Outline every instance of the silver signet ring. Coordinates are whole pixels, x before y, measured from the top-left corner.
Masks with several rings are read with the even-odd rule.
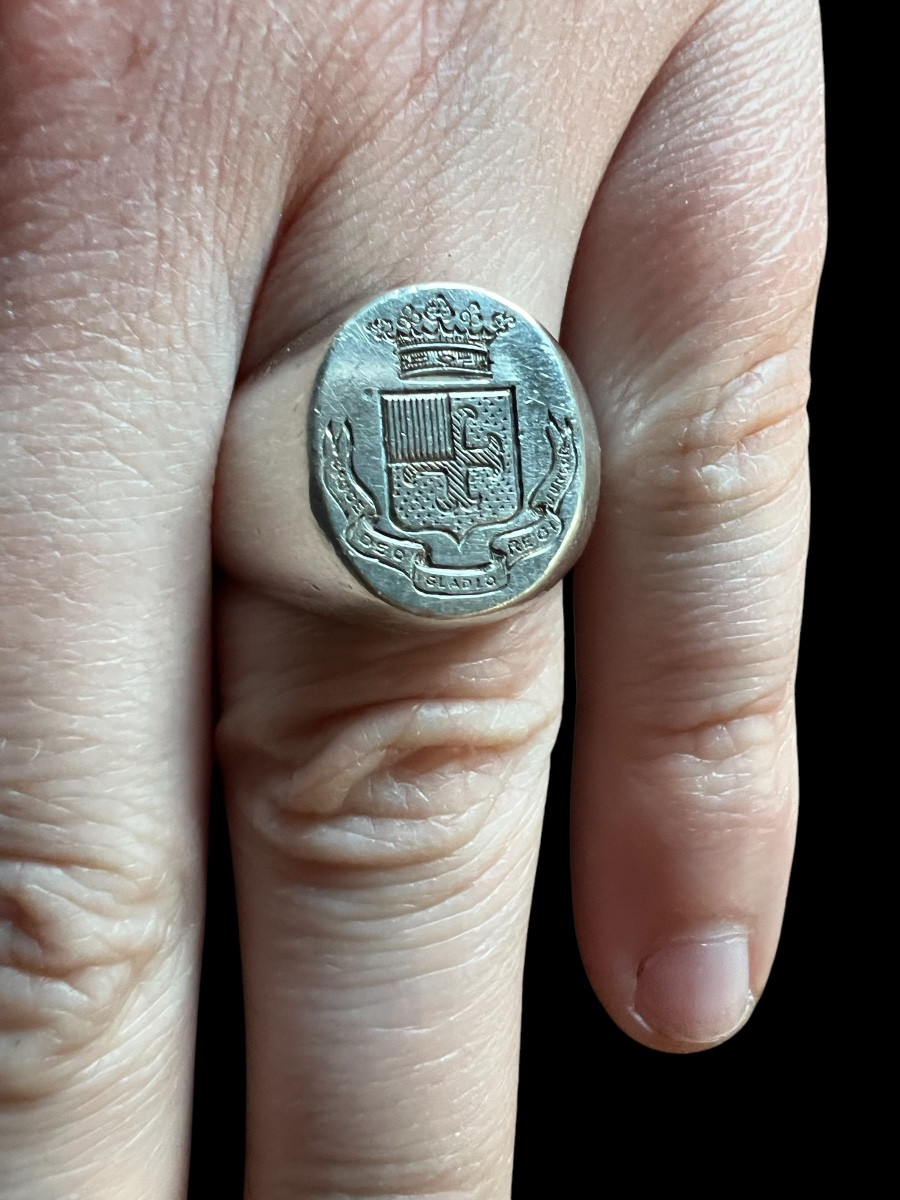
[[[311,504],[319,522],[338,555],[366,588],[391,605],[431,617],[457,617],[505,608],[548,587],[570,567],[583,544],[596,508],[600,460],[593,420],[572,367],[547,331],[513,303],[474,287],[422,283],[378,296],[346,321],[334,335],[316,380],[309,418]]]
[[[222,469],[224,492],[242,494],[218,542],[225,567],[269,581],[273,590],[296,593],[343,616],[373,605],[373,596],[393,609],[430,618],[456,619],[503,610],[550,587],[574,564],[591,529],[599,487],[599,449],[592,415],[575,372],[554,338],[519,306],[480,288],[450,282],[401,287],[370,300],[343,321],[327,342],[307,337],[271,362],[237,394],[230,426],[253,425],[255,450],[226,431]],[[272,484],[288,476],[289,459],[297,489]],[[303,408],[312,390],[303,430]],[[294,546],[275,551],[275,542]]]

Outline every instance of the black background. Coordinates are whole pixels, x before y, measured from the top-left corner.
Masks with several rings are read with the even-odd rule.
[[[855,51],[846,5],[823,5],[827,74],[831,234],[814,341],[811,450],[814,492],[813,525],[798,691],[803,810],[782,943],[767,989],[746,1029],[717,1050],[683,1057],[659,1055],[632,1042],[606,1017],[584,977],[574,937],[568,878],[568,769],[571,753],[571,704],[556,753],[529,938],[525,987],[522,1066],[514,1200],[630,1194],[679,1183],[702,1195],[783,1181],[781,1152],[804,1179],[809,1156],[826,1163],[845,1141],[835,1124],[847,1110],[859,1050],[849,1028],[857,995],[844,995],[838,982],[857,966],[851,915],[866,831],[835,818],[861,789],[856,759],[864,702],[852,699],[861,650],[854,634],[855,657],[849,661],[851,571],[860,565],[848,540],[859,490],[846,484],[848,405],[868,403],[846,392],[843,357],[850,347],[847,280],[855,259],[847,233],[851,193],[859,181],[857,129],[850,117]],[[242,1021],[236,923],[221,796],[216,790],[211,821],[210,894],[198,1044],[191,1200],[238,1200],[242,1193],[243,1127]]]

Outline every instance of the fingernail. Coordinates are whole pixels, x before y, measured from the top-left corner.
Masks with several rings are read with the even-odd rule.
[[[747,939],[741,933],[702,940],[681,940],[670,943],[648,957],[638,969],[634,1001],[635,1015],[652,1030],[669,1038],[692,1043],[710,1043],[726,1037],[741,1025],[753,1003],[749,977],[749,959]]]

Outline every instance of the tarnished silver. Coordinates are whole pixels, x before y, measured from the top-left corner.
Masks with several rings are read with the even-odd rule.
[[[377,297],[351,316],[334,334],[317,375],[309,417],[310,495],[315,516],[339,556],[366,588],[391,605],[432,617],[456,617],[502,609],[544,589],[561,577],[579,554],[594,515],[599,481],[599,453],[593,420],[575,373],[552,336],[520,308],[496,295],[465,285],[434,283],[401,288]]]

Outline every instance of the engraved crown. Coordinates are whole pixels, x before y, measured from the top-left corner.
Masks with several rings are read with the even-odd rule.
[[[489,347],[498,336],[512,328],[516,318],[505,311],[495,311],[486,318],[478,302],[472,299],[465,307],[455,310],[443,294],[437,293],[420,308],[410,303],[405,304],[395,319],[379,318],[368,322],[366,329],[374,339],[391,343],[397,356],[401,378],[450,373],[471,376],[490,376],[492,365]]]

